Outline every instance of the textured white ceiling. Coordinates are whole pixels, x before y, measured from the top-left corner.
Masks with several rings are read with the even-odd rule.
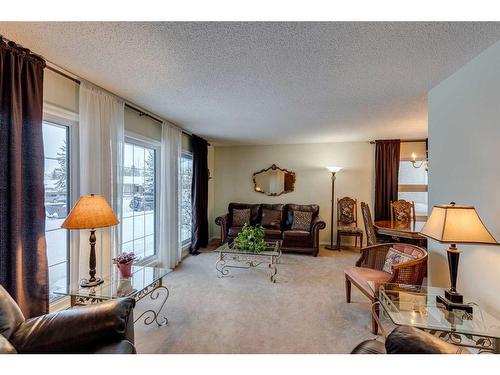
[[[261,144],[347,141],[383,138],[418,138],[427,135],[427,115],[426,94],[432,87],[451,74],[500,38],[500,23],[358,23],[354,22],[308,23],[174,23],[170,22],[150,23],[4,23],[0,24],[0,33],[67,69],[218,144]]]

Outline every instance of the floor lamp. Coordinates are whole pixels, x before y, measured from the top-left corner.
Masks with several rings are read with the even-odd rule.
[[[332,166],[327,166],[326,168],[331,172],[332,176],[331,175],[332,186],[331,203],[332,201],[331,208],[330,233],[330,245],[324,246],[328,250],[336,250],[340,251],[340,247],[334,245],[333,240],[334,217],[335,207],[335,201],[334,186],[336,177],[336,173],[340,171],[344,167]]]

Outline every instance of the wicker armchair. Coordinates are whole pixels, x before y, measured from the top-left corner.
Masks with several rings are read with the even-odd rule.
[[[354,267],[349,267],[344,270],[345,276],[346,298],[347,303],[351,303],[351,285],[354,284],[363,294],[369,298],[372,303],[376,302],[377,297],[375,292],[368,283],[370,281],[381,283],[392,283],[414,285],[422,285],[423,280],[427,267],[427,259],[428,255],[426,250],[411,244],[395,243],[386,243],[366,247],[362,249],[361,256]],[[415,259],[410,261],[397,264],[392,266],[392,274],[382,270],[385,262],[387,252],[391,247],[397,250],[413,256]],[[377,335],[378,329],[375,317],[372,317],[372,332]],[[374,310],[378,316],[378,305],[374,305]]]

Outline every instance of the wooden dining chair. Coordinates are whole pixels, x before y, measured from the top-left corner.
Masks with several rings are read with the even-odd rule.
[[[360,239],[360,249],[363,245],[363,229],[358,228],[357,215],[357,200],[349,197],[344,197],[337,200],[337,245],[340,249],[341,236],[350,236],[355,238],[355,247],[357,247],[357,242],[358,236]]]
[[[414,201],[411,202],[401,199],[390,203],[390,207],[391,221],[403,222],[416,221],[415,206]]]
[[[376,244],[378,243],[376,234],[371,214],[370,209],[367,203],[363,202],[361,202],[361,210],[365,229],[367,241],[367,246],[371,246]]]

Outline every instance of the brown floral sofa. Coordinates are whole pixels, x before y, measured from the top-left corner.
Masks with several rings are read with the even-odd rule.
[[[221,242],[232,242],[241,230],[244,224],[254,225],[262,225],[265,232],[265,239],[269,241],[282,240],[282,251],[306,254],[317,256],[319,249],[319,231],[325,228],[326,225],[319,215],[319,206],[314,204],[310,205],[284,204],[262,204],[230,203],[226,214],[216,218],[215,223],[220,226],[221,234]]]

